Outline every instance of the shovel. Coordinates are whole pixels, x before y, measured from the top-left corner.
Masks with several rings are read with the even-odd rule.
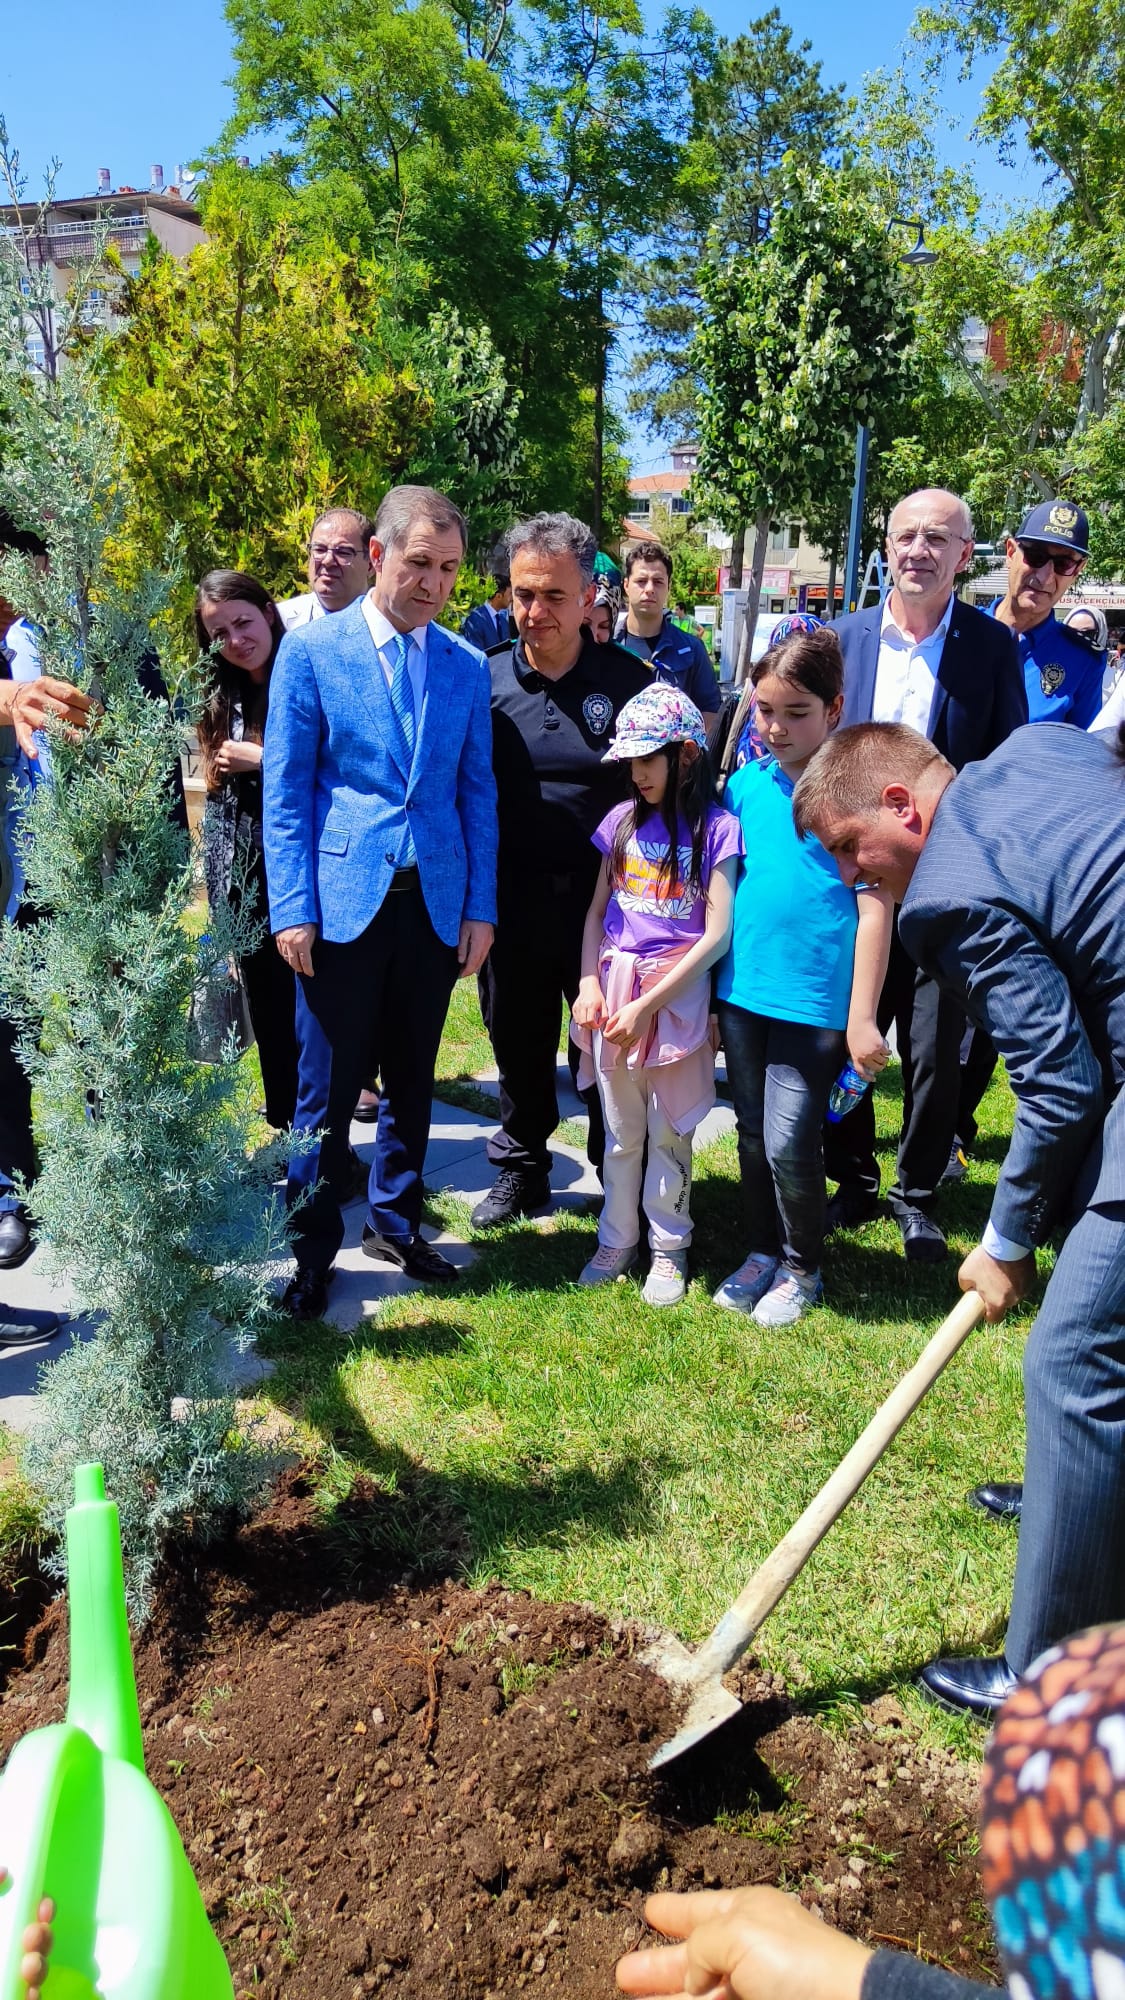
[[[739,1711],[742,1703],[722,1685],[722,1677],[748,1648],[760,1628],[952,1356],[981,1319],[985,1307],[977,1292],[967,1292],[928,1342],[921,1355],[888,1396],[832,1475],[757,1571],[702,1645],[693,1652],[671,1633],[657,1640],[638,1657],[673,1686],[688,1691],[690,1699],[681,1729],[649,1760],[654,1770],[678,1758]]]

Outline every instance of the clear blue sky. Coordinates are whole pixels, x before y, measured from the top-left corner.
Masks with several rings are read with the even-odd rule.
[[[80,0],[58,0],[48,14],[31,5],[10,6],[0,42],[0,107],[35,192],[51,156],[60,159],[59,194],[86,193],[96,185],[98,167],[109,167],[113,183],[148,187],[151,164],[160,162],[169,181],[176,163],[197,158],[217,135],[229,109],[230,39],[221,0],[194,0],[176,7],[117,0],[111,14]],[[864,8],[834,0],[778,0],[796,38],[810,40],[826,81],[857,89],[866,71],[899,66],[915,0],[869,0]],[[949,140],[950,158],[973,165],[986,192],[1014,199],[1025,190],[1015,172],[972,143],[969,132],[978,103],[978,87],[949,83],[945,99],[960,128]],[[711,10],[721,33],[732,37],[769,3],[763,0],[712,0]],[[664,462],[663,448],[635,435],[637,464]]]

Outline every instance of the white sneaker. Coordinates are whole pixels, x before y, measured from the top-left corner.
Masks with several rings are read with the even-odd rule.
[[[600,1244],[598,1250],[581,1272],[578,1282],[583,1285],[590,1286],[612,1282],[628,1273],[637,1261],[637,1245],[622,1249]]]
[[[773,1328],[795,1324],[805,1312],[823,1302],[824,1292],[819,1270],[804,1277],[781,1266],[770,1288],[754,1308],[753,1319],[760,1325]]]
[[[742,1265],[720,1287],[713,1296],[713,1302],[728,1309],[749,1312],[771,1286],[778,1268],[778,1259],[765,1252],[751,1252]]]
[[[642,1291],[644,1301],[655,1306],[668,1306],[681,1303],[685,1295],[687,1278],[687,1251],[674,1251],[654,1250],[650,1270]]]

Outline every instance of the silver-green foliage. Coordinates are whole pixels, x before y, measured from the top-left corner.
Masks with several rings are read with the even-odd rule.
[[[53,378],[26,363],[27,271],[12,240],[0,248],[0,507],[49,542],[50,572],[17,555],[0,563],[0,589],[38,622],[43,670],[78,681],[103,703],[103,716],[77,741],[52,728],[48,748],[54,781],[36,786],[22,835],[29,900],[44,915],[28,927],[2,926],[0,980],[5,1009],[22,1027],[22,1057],[33,1081],[41,1167],[33,1208],[83,1311],[97,1315],[95,1334],[47,1369],[25,1464],[55,1526],[62,1523],[76,1461],[100,1459],[120,1509],[131,1601],[143,1607],[159,1553],[173,1537],[214,1533],[259,1487],[268,1462],[247,1437],[233,1434],[234,1402],[222,1379],[229,1349],[249,1340],[269,1312],[267,1282],[282,1230],[273,1183],[281,1144],[250,1154],[248,1113],[233,1059],[206,1070],[189,1060],[185,1006],[198,979],[253,935],[253,919],[213,921],[209,944],[191,939],[183,922],[194,888],[189,840],[169,815],[171,777],[201,686],[197,665],[168,674],[171,703],[142,690],[159,619],[176,581],[175,555],[127,593],[116,586],[108,556],[127,501],[116,427],[97,390],[95,349],[81,334],[81,276],[73,303],[55,311],[62,364]]]

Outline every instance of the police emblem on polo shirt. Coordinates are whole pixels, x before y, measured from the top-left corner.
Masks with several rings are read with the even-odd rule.
[[[1053,695],[1063,684],[1066,677],[1065,670],[1060,664],[1045,664],[1040,669],[1040,679],[1042,691],[1045,696]]]
[[[608,696],[599,692],[588,695],[583,702],[583,714],[592,732],[596,735],[603,735],[610,725],[613,715],[612,703]]]

